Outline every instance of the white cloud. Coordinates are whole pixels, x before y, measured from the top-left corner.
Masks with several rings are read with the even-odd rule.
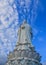
[[[36,36],[39,32],[39,30],[35,28],[33,28],[33,35]]]
[[[4,53],[9,53],[9,51],[12,51],[13,47],[15,44],[16,43],[16,39],[17,37],[16,36],[17,36],[17,26],[18,26],[18,12],[16,8],[16,4],[14,3],[14,0],[10,0],[10,1],[9,0],[2,0],[0,1],[0,22],[2,23],[0,24],[0,39],[2,40],[0,41],[0,52],[1,52],[1,54],[4,52]],[[15,12],[14,9],[12,7],[14,7],[15,8]],[[2,42],[4,43],[2,44]],[[4,4],[2,5],[2,4]],[[13,4],[13,5],[12,4]],[[12,5],[12,6],[11,6]],[[10,26],[10,27],[9,27]],[[16,27],[16,28],[15,27]],[[14,29],[15,28],[15,29]]]
[[[6,60],[7,56],[5,52],[2,50],[1,49],[0,56],[0,62],[1,64],[5,62],[4,59]]]
[[[13,0],[7,1],[6,0],[3,0],[0,2],[0,20],[2,22],[2,24],[0,28],[2,29],[4,27],[4,28],[7,28],[14,20],[18,19],[18,12],[17,12],[17,9],[15,9],[15,13],[14,10],[11,5],[9,5],[9,2],[14,4],[14,7],[16,8],[16,6],[15,3],[13,3]],[[18,20],[16,22],[18,22]],[[2,27],[2,26],[4,26]],[[3,4],[3,5],[2,5]]]
[[[22,1],[20,3],[22,7],[24,5],[24,1],[20,0]]]
[[[25,19],[27,17],[27,20],[30,19],[31,22],[31,25],[33,25],[33,23],[35,22],[38,13],[38,9],[40,6],[39,5],[40,4],[39,0],[18,0],[18,1],[16,0],[16,3],[17,3],[17,7],[20,9],[18,11],[20,15],[23,15],[20,17],[21,20]],[[31,16],[29,17],[29,15]],[[19,6],[19,7],[18,7]]]
[[[25,0],[25,4],[27,9],[32,6],[29,6],[32,4],[32,0]]]
[[[14,3],[13,7],[16,9],[16,5]]]
[[[14,3],[14,0],[8,0],[9,3],[12,4]]]

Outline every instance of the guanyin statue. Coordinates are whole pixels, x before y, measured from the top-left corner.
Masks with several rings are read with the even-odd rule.
[[[23,43],[21,44],[26,43],[31,43],[32,34],[32,30],[29,25],[29,23],[28,25],[26,21],[24,21],[22,25],[20,27],[18,31],[18,40],[19,44]]]

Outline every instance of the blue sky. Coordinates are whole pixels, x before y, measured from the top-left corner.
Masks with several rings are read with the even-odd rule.
[[[41,62],[45,62],[46,60],[46,52],[45,54],[46,50],[46,1],[44,0],[39,0],[41,1],[37,0],[36,1],[34,0],[35,1],[31,0],[26,1],[28,0],[21,0],[21,3],[20,0],[15,0],[17,1],[13,0],[8,1],[10,0],[5,1],[7,0],[1,0],[0,2],[0,64],[3,64],[1,62],[5,62],[4,59],[5,57],[7,60],[7,54],[9,54],[9,52],[13,51],[14,47],[15,49],[15,45],[17,38],[17,33],[19,25],[23,22],[24,19],[26,19],[29,24],[32,28],[33,32],[33,38],[32,43],[35,47],[37,52],[41,54],[40,55],[42,56]]]
[[[41,54],[42,58],[42,62],[46,61],[46,52],[45,54],[46,50],[46,1],[44,0],[45,1],[41,0],[42,4],[44,8],[44,11],[43,12],[39,12],[38,16],[34,25],[38,31],[36,36],[33,42],[33,43],[35,46],[38,52]]]

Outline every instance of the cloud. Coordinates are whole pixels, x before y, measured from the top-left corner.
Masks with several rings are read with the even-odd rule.
[[[1,51],[0,56],[0,64],[2,64],[3,65],[6,61],[7,56],[6,55],[3,51]],[[4,60],[5,58],[5,62]]]
[[[4,0],[1,0],[0,3],[0,50],[1,54],[0,57],[4,52],[5,54],[5,55],[9,53],[11,51],[12,51],[15,45],[17,36],[18,22],[19,24],[18,20],[19,16],[18,18],[18,12],[16,7],[16,3],[15,5],[14,0],[9,0],[11,1],[7,0],[8,1]],[[3,4],[3,5],[2,6],[2,4]],[[4,56],[4,55],[3,54],[3,56]],[[3,57],[2,56],[2,58],[3,58]]]
[[[27,0],[29,1],[25,0],[19,0],[17,1],[18,0],[14,1],[16,2],[17,8],[18,10],[19,8],[18,13],[20,16],[19,15],[20,21],[23,21],[25,19],[29,22],[30,21],[33,26],[34,21],[35,21],[38,14],[38,11],[40,10],[37,10],[42,8],[40,8],[40,4],[41,4],[39,0]],[[19,6],[19,7],[18,8],[18,6]]]
[[[13,3],[14,0],[7,1],[5,0],[1,0],[0,3],[0,22],[2,23],[0,28],[3,29],[1,28],[6,28],[12,23],[15,21],[18,22],[18,14],[15,3]],[[13,8],[9,3],[9,2],[15,5],[13,5],[15,9],[15,12]],[[2,4],[3,4],[3,5],[2,6]]]
[[[34,27],[32,30],[33,32],[33,36],[38,36],[36,35],[40,32],[39,31],[38,29]]]

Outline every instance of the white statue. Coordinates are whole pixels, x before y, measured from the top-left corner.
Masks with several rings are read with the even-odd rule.
[[[31,43],[32,33],[31,29],[29,25],[29,23],[28,25],[26,21],[24,21],[22,25],[20,27],[18,31],[18,43]]]

